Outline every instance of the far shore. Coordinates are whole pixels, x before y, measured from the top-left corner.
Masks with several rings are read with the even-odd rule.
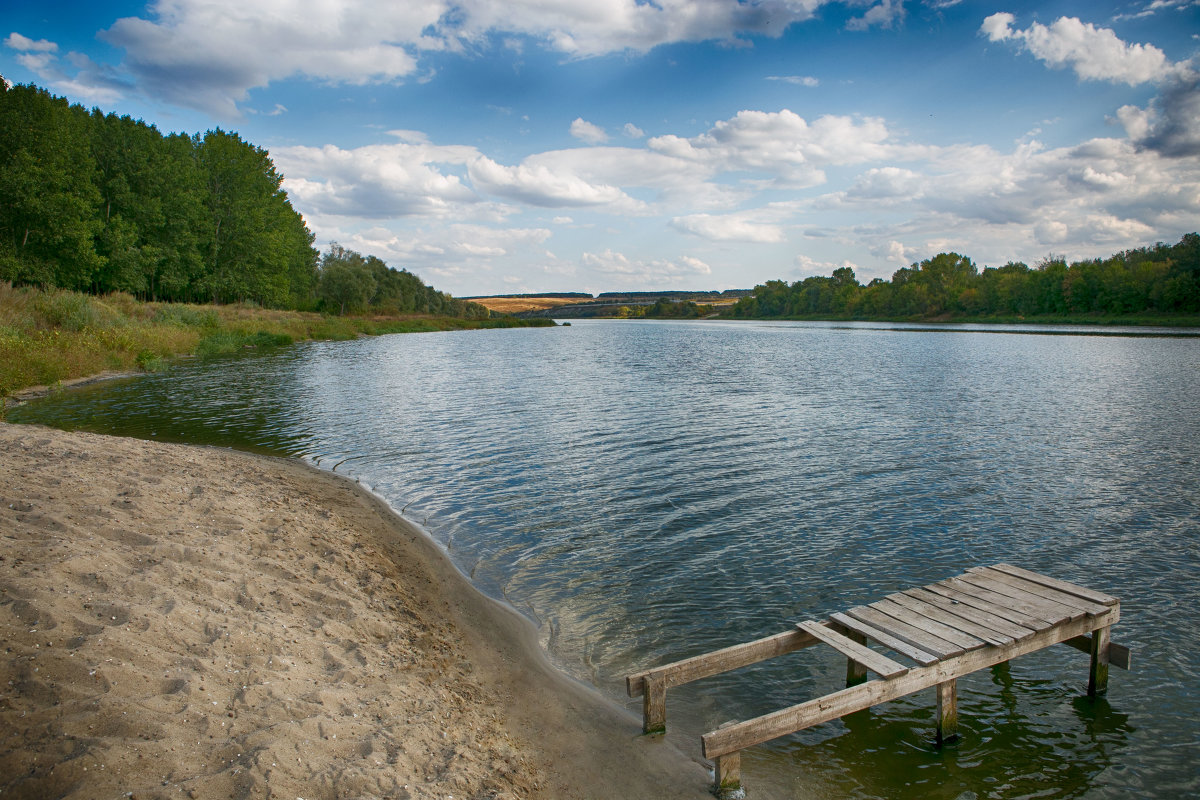
[[[0,659],[0,794],[5,797],[268,798],[709,798],[707,767],[666,740],[641,737],[639,718],[551,667],[527,619],[476,591],[429,538],[355,483],[296,461],[227,451],[0,423],[0,627],[7,650]]]

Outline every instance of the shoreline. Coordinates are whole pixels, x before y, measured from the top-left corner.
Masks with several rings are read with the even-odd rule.
[[[709,797],[707,768],[662,739],[641,737],[639,719],[596,691],[557,671],[540,648],[532,622],[472,586],[431,538],[353,480],[300,461],[232,451],[0,423],[0,626],[7,647],[0,668],[0,792],[9,797],[306,797],[512,798]]]

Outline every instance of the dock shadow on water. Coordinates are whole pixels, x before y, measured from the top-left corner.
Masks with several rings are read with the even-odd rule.
[[[1091,798],[1199,796],[1200,632],[1193,620],[1200,570],[1200,342],[1194,338],[994,334],[981,330],[941,332],[797,323],[626,323],[580,321],[568,328],[392,336],[338,343],[310,343],[67,392],[9,411],[9,420],[290,454],[359,479],[432,534],[481,589],[512,604],[536,622],[556,664],[624,703],[623,675],[789,629],[793,624],[984,565],[1006,562],[1117,595],[1123,612],[1113,635],[1135,651],[1135,670],[1112,675],[1107,700],[1086,701],[1087,655],[1059,646],[1014,660],[1007,675],[986,671],[959,682],[960,742],[940,751],[932,746],[934,700],[929,691],[744,752],[743,775],[751,797]],[[746,719],[824,694],[844,679],[844,662],[798,652],[763,666],[670,691],[667,736],[684,745],[729,720]]]

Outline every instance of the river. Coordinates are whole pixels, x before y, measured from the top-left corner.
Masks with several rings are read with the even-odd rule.
[[[358,478],[430,533],[477,586],[529,615],[558,666],[625,704],[623,674],[775,633],[903,588],[938,581],[976,565],[1006,562],[1089,586],[1123,599],[1114,640],[1132,648],[1134,671],[1113,670],[1106,699],[1086,699],[1087,657],[1067,647],[1050,648],[959,681],[961,741],[941,751],[932,746],[933,691],[755,748],[743,756],[744,777],[754,797],[969,798],[1171,798],[1200,794],[1200,339],[1144,330],[805,323],[577,321],[569,327],[385,336],[338,343],[308,343],[83,387],[10,411],[9,419],[165,440],[217,444],[295,456]],[[699,733],[838,689],[846,662],[827,648],[816,648],[668,692],[669,736],[694,753]]]

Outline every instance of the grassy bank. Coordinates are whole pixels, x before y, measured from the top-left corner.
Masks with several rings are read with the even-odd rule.
[[[377,316],[336,317],[304,312],[271,310],[239,305],[221,306],[140,302],[125,293],[97,297],[68,291],[15,288],[0,282],[0,399],[31,386],[47,385],[108,371],[157,370],[174,357],[189,355],[207,357],[233,352],[248,346],[276,346],[304,340],[344,340],[366,335],[505,327],[553,325],[552,321],[503,318],[476,320],[428,316],[381,317]]]

